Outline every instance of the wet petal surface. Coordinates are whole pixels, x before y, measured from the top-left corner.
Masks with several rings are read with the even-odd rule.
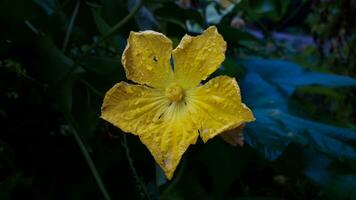
[[[131,32],[128,41],[128,43],[122,57],[122,63],[125,69],[126,75],[127,78],[135,82],[141,84],[145,84],[157,88],[162,88],[166,86],[172,74],[170,62],[171,55],[172,49],[172,41],[162,34],[157,32],[151,31],[144,31],[142,32]]]
[[[164,115],[160,124],[153,124],[146,127],[145,131],[140,134],[140,138],[142,142],[146,145],[157,162],[161,167],[164,171],[168,179],[171,179],[175,170],[178,165],[181,158],[184,153],[191,144],[195,144],[198,137],[198,128],[197,123],[194,123],[193,115],[191,115],[187,107],[184,103],[173,103],[168,109]]]
[[[169,101],[165,94],[164,90],[150,88],[145,86],[133,85],[122,82],[117,84],[106,93],[102,109],[102,118],[120,128],[125,132],[130,132],[139,136],[141,141],[146,145],[158,164],[162,167],[166,174],[167,178],[171,178],[183,154],[190,144],[194,144],[198,136],[198,128],[194,122],[191,114],[184,101],[176,102]]]
[[[145,127],[157,120],[162,114],[165,110],[168,107],[169,103],[164,96],[164,91],[159,89],[154,89],[144,86],[136,85],[132,85],[125,82],[120,82],[114,86],[106,93],[102,107],[102,118],[123,130],[125,132],[130,132],[137,135],[145,129]]]
[[[224,131],[233,129],[246,122],[254,121],[254,117],[250,109],[241,102],[240,90],[235,79],[227,76],[219,76],[209,81],[204,85],[190,91],[189,102],[194,109],[193,109],[195,113],[200,113],[197,120],[200,122],[200,135],[204,142],[205,142]]]
[[[226,43],[214,26],[208,28],[202,35],[195,37],[185,36],[177,48],[173,52],[174,70],[170,65],[170,58],[172,50],[170,40],[160,33],[147,31],[137,33],[131,32],[122,59],[127,78],[142,85],[131,85],[125,82],[118,83],[106,93],[102,108],[102,118],[123,130],[139,136],[140,140],[146,145],[156,161],[164,171],[168,179],[172,178],[174,172],[182,156],[189,146],[195,143],[200,134],[204,142],[225,131],[233,129],[244,123],[255,120],[252,113],[241,101],[240,92],[235,79],[224,76],[216,77],[204,85],[199,86],[200,81],[205,79],[218,68],[225,57]]]
[[[173,50],[174,74],[175,79],[178,83],[182,85],[184,89],[191,88],[197,86],[201,81],[206,79],[209,75],[215,71],[225,59],[226,43],[221,35],[217,31],[216,26],[211,26],[201,35],[194,37],[186,35],[183,37],[180,43],[177,48]]]

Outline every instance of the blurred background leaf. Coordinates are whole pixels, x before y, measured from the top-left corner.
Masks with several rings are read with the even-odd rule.
[[[277,199],[299,200],[304,199],[355,199],[356,150],[355,119],[355,78],[356,60],[355,1],[255,0],[181,0],[177,1],[163,0],[148,1],[132,0],[92,0],[88,1],[48,0],[1,0],[0,5],[0,115],[0,199],[214,199],[262,200]],[[225,62],[212,76],[225,74],[236,78],[239,83],[243,100],[253,111],[257,120],[247,125],[244,132],[245,143],[244,147],[233,147],[217,137],[205,144],[200,141],[186,152],[172,182],[159,180],[160,174],[152,157],[136,136],[124,134],[99,118],[103,94],[116,83],[127,79],[120,61],[129,32],[152,29],[164,33],[177,45],[184,34],[197,35],[210,25],[215,25],[228,43]]]

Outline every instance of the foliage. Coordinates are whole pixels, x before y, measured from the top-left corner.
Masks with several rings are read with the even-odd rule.
[[[318,52],[324,61],[324,65],[329,65],[329,68],[340,73],[345,73],[353,76],[356,68],[355,51],[354,47],[356,43],[355,25],[356,21],[355,22],[356,17],[354,11],[356,8],[356,2],[352,0],[343,0],[341,1],[323,1],[319,2],[313,6],[314,12],[308,16],[307,22],[310,24],[312,33],[316,39]]]
[[[183,1],[175,2],[164,0],[139,2],[135,0],[125,1],[104,0],[88,1],[46,0],[2,0],[0,4],[0,61],[0,167],[0,199],[158,199],[293,199],[355,199],[356,165],[355,142],[354,93],[355,79],[351,78],[355,73],[354,51],[355,45],[354,0],[332,1],[305,1],[301,0],[273,1]],[[216,25],[228,43],[227,59],[216,74],[224,74],[236,77],[241,87],[244,102],[251,107],[258,121],[247,126],[245,133],[246,143],[244,147],[232,147],[217,137],[203,146],[201,141],[187,152],[177,170],[175,178],[169,182],[165,181],[148,151],[135,136],[125,135],[99,118],[103,95],[111,86],[126,78],[120,60],[130,30],[155,29],[169,36],[176,46],[185,33],[195,35],[208,26],[207,8],[215,10],[219,20]],[[245,26],[234,27],[232,21],[237,19],[244,20]]]

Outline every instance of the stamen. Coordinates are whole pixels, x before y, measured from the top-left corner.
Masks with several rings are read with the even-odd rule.
[[[178,102],[182,100],[184,96],[184,93],[182,89],[178,84],[174,83],[172,84],[168,87],[166,88],[165,93],[166,97],[171,101],[174,102],[172,101]]]

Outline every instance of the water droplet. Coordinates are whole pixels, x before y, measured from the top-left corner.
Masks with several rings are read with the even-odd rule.
[[[202,132],[202,134],[208,134],[210,131],[210,129],[203,129]]]
[[[128,94],[132,94],[133,92],[132,88],[130,87],[128,87],[127,86],[126,91]]]
[[[215,95],[211,97],[213,99],[215,103],[220,104],[224,101],[224,99],[218,96],[215,96]]]

